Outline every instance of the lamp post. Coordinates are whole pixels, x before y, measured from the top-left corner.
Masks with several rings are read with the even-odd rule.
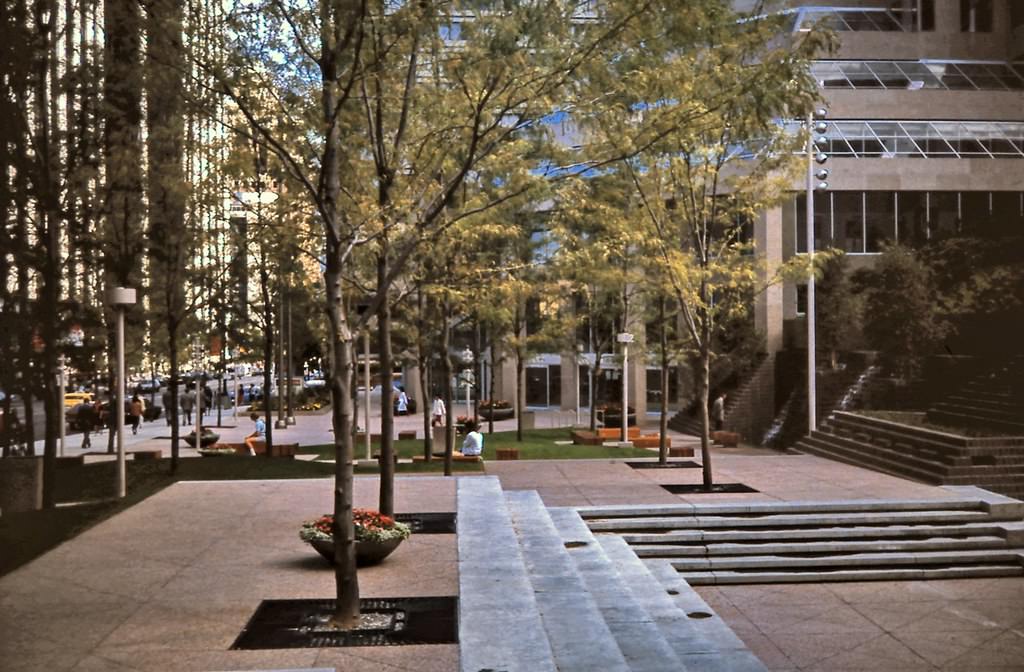
[[[123,498],[126,494],[126,483],[124,439],[125,366],[124,339],[124,314],[127,307],[136,304],[136,292],[134,288],[120,287],[113,287],[108,290],[108,302],[116,309],[116,359],[115,402],[117,465],[116,474],[116,481],[118,497]],[[63,407],[63,398],[60,403]]]
[[[810,272],[807,285],[806,314],[807,323],[808,413],[808,434],[816,430],[816,356],[814,292],[815,288],[814,263],[814,192],[828,190],[828,183],[824,181],[829,175],[828,168],[815,168],[815,164],[821,166],[829,157],[821,150],[828,146],[828,140],[823,134],[829,129],[826,122],[827,110],[819,107],[808,119],[808,128],[809,132],[807,152],[808,162],[806,194],[806,241]]]
[[[580,343],[575,344],[575,367],[573,379],[575,390],[575,426],[580,426],[581,407],[580,398],[580,387],[581,381],[579,375],[579,371],[581,364],[584,346]]]
[[[628,345],[633,342],[634,338],[633,334],[626,332],[622,332],[617,335],[617,342],[622,343],[622,353],[623,357],[622,366],[622,401],[621,432],[620,436],[623,443],[628,442]]]
[[[467,345],[460,355],[464,368],[462,372],[463,379],[463,383],[465,390],[466,418],[472,418],[471,401],[470,397],[473,380],[473,374],[471,366],[473,361],[473,352]]]
[[[364,436],[366,459],[368,461],[372,459],[372,454],[370,424],[370,394],[372,382],[371,377],[370,354],[370,335],[368,326],[363,332],[363,347],[364,379],[365,383],[364,392]]]
[[[286,425],[296,425],[296,419],[293,414],[292,391],[293,360],[292,337],[292,308],[290,296],[286,296],[287,306],[287,348],[288,356],[286,362],[287,384],[286,388],[287,392],[287,410]]]
[[[285,322],[285,316],[284,299],[282,295],[280,299],[278,328],[279,332],[278,337],[279,344],[278,357],[278,373],[277,406],[278,416],[274,426],[275,429],[287,429],[287,424],[285,417],[285,411],[284,407],[286,394],[284,386],[285,366],[285,336],[284,332]]]
[[[202,446],[201,442],[202,426],[202,415],[203,395],[201,387],[202,375],[203,370],[202,363],[203,348],[201,339],[198,335],[193,342],[193,357],[195,364],[196,375],[194,379],[195,397],[194,409],[195,413],[195,426],[194,431],[195,440],[194,449],[199,450]]]

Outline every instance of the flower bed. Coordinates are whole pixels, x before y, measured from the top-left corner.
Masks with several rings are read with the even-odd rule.
[[[396,539],[403,540],[409,537],[412,529],[407,525],[397,521],[374,510],[357,508],[352,510],[356,541],[387,541]],[[332,527],[334,519],[332,514],[326,514],[317,519],[304,522],[298,536],[304,541],[309,542],[314,540],[333,541]]]

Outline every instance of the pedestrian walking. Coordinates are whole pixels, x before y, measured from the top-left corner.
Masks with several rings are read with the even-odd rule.
[[[213,407],[212,400],[213,402],[213,390],[207,385],[202,386],[203,413],[210,413]]]
[[[179,401],[182,413],[182,426],[191,426],[192,422],[192,413],[195,402],[195,394],[188,388],[181,396]]]
[[[81,448],[84,450],[91,448],[91,434],[94,430],[97,422],[97,410],[93,403],[87,400],[79,406],[76,415],[76,422],[82,430],[83,434]]]
[[[713,421],[715,431],[721,431],[724,429],[725,411],[725,404],[727,396],[725,393],[722,393],[714,400],[711,411],[711,417]]]
[[[133,395],[129,404],[128,411],[131,423],[133,436],[137,434],[139,426],[143,418],[145,411],[145,403],[137,393]]]
[[[165,415],[166,424],[170,426],[172,422],[172,395],[170,387],[162,392],[161,399]]]
[[[441,398],[440,394],[435,393],[432,404],[431,417],[432,417],[431,424],[432,427],[438,427],[443,425],[446,412],[446,408],[444,402]]]
[[[408,412],[409,399],[404,389],[399,389],[399,393],[396,400],[397,412],[398,415],[406,415]]]

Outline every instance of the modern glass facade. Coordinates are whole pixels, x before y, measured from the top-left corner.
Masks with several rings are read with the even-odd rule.
[[[873,158],[1024,158],[1024,122],[970,121],[874,120],[838,120],[829,123],[825,136],[828,142],[821,150],[835,157]]]
[[[928,242],[962,234],[990,238],[1024,234],[1024,192],[1016,191],[991,192],[917,191],[834,191],[815,195],[815,249],[835,247],[851,254],[879,254],[886,242],[897,242],[912,246],[921,246]],[[793,223],[797,252],[806,253],[806,196],[800,193],[797,197]]]
[[[818,60],[811,65],[811,73],[824,89],[965,90],[1000,91],[1013,90],[1024,90],[1024,63],[984,61],[921,60]]]

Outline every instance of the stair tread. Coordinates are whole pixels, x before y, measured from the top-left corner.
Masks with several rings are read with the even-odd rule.
[[[555,672],[556,668],[549,641],[542,622],[500,485],[495,476],[457,479],[459,576],[460,666],[462,670],[501,669],[510,672]],[[494,638],[493,632],[517,632],[515,638]],[[499,611],[493,607],[498,604],[503,605]]]
[[[754,568],[787,568],[836,566],[907,565],[952,563],[969,564],[1020,563],[1021,550],[1003,549],[998,551],[988,550],[939,551],[922,551],[910,553],[853,553],[839,556],[831,555],[823,557],[805,558],[770,555],[755,556],[690,558],[671,561],[676,570],[696,569],[712,570],[717,568],[730,569],[747,567]]]
[[[964,539],[935,537],[926,539],[896,539],[885,541],[846,541],[838,540],[807,542],[779,543],[764,542],[743,544],[729,543],[684,545],[662,544],[632,544],[633,551],[642,557],[702,557],[741,556],[763,554],[796,554],[819,553],[881,552],[962,549],[1007,549],[1006,539],[998,536],[978,536]]]
[[[615,672],[629,672],[630,666],[616,643],[610,624],[604,618],[593,594],[588,591],[536,493],[532,491],[505,492],[505,497],[516,532],[536,603],[548,637],[556,667],[559,672],[575,670],[582,672],[594,669],[605,669]]]
[[[1024,568],[1018,565],[1007,564],[978,567],[971,566],[924,569],[913,568],[901,569],[858,570],[846,569],[831,571],[785,572],[730,572],[726,571],[706,572],[685,572],[680,574],[690,585],[726,585],[768,583],[796,583],[809,582],[814,583],[848,581],[945,579],[1017,576],[1024,576]]]

